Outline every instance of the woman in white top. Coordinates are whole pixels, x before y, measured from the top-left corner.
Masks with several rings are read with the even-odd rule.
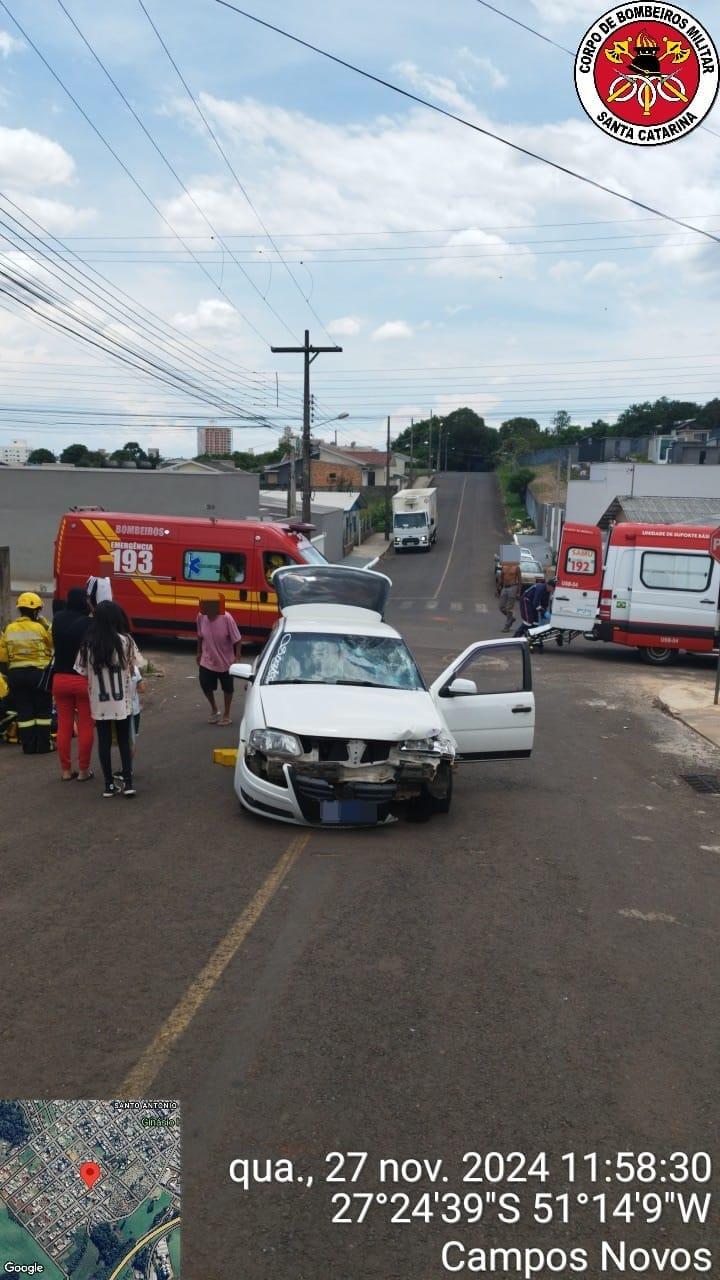
[[[135,669],[141,670],[146,664],[129,633],[129,624],[124,612],[114,601],[104,601],[98,604],[74,668],[80,675],[87,675],[91,714],[96,723],[99,756],[105,780],[104,797],[112,797],[120,791],[113,778],[111,755],[113,725],[115,729],[121,758],[124,796],[131,797],[136,794],[133,784],[131,737]]]

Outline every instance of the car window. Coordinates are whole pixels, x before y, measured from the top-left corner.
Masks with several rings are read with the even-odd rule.
[[[712,561],[709,556],[696,554],[652,551],[643,553],[641,565],[641,580],[644,586],[651,589],[695,592],[700,593],[708,589],[712,572]]]
[[[478,694],[500,694],[522,692],[524,687],[524,660],[522,648],[518,645],[510,646],[500,646],[481,650],[455,674],[475,683]]]
[[[183,573],[185,580],[232,584],[244,583],[246,575],[246,558],[243,553],[200,550],[188,550],[184,552]]]
[[[305,563],[314,564],[327,564],[327,558],[310,542],[299,545],[299,551],[302,559]]]
[[[408,690],[424,689],[425,685],[412,656],[403,641],[394,637],[295,632],[284,630],[263,674],[262,684],[308,683],[330,685],[351,685]]]
[[[286,553],[274,551],[265,551],[262,556],[263,564],[263,572],[266,582],[271,585],[272,576],[276,569],[289,565],[295,564],[296,561]]]

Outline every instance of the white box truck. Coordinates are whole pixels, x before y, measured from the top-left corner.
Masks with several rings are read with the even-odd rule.
[[[433,488],[423,489],[404,489],[393,495],[392,502],[393,526],[393,545],[396,552],[407,550],[429,550],[437,538],[437,490]]]

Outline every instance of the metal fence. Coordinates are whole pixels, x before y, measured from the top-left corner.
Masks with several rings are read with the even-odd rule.
[[[525,503],[526,509],[538,533],[542,535],[556,553],[559,547],[561,533],[565,518],[565,507],[560,504],[539,502],[529,487],[526,492]]]

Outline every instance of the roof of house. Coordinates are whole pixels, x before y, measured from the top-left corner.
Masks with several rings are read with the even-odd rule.
[[[311,506],[316,508],[341,510],[345,512],[350,511],[362,498],[360,491],[324,491],[314,491],[311,495]],[[259,497],[261,505],[276,506],[280,505],[285,506],[287,499],[287,493],[272,489],[270,490],[260,490]]]
[[[334,449],[339,455],[343,455],[355,462],[365,466],[382,466],[386,465],[387,455],[385,451],[378,450],[347,447]]]
[[[720,524],[720,498],[704,497],[681,497],[619,496],[613,505],[627,521],[648,524]]]

